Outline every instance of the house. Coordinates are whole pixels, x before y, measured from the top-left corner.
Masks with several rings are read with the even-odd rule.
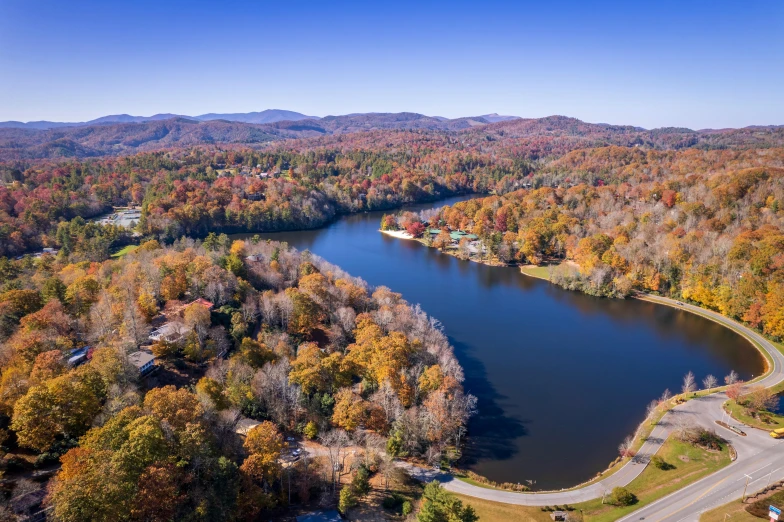
[[[145,375],[154,369],[155,365],[155,356],[151,353],[141,350],[128,355],[128,361],[134,366],[135,366],[141,375]]]
[[[337,510],[320,510],[304,514],[296,517],[297,522],[342,522],[342,519]]]
[[[235,433],[242,436],[247,436],[248,432],[260,424],[260,422],[245,417],[241,417],[237,422],[235,426]]]
[[[165,322],[151,331],[149,338],[152,342],[159,341],[164,341],[172,343],[179,341],[193,329],[182,322],[185,311],[188,307],[195,304],[201,306],[211,312],[215,304],[203,298],[199,298],[191,302],[184,304],[178,301],[168,301],[162,315],[152,321],[161,320],[165,317]]]
[[[259,254],[255,254],[247,256],[246,256],[245,260],[248,261],[252,262],[263,261],[263,256]]]
[[[163,314],[167,318],[172,321],[176,321],[178,317],[183,319],[185,310],[190,306],[196,303],[211,312],[215,305],[211,302],[203,298],[199,298],[188,303],[184,303],[180,301],[173,300],[167,302]]]
[[[198,304],[204,307],[208,310],[211,311],[214,307],[214,303],[211,302],[203,298],[199,298],[188,304]]]
[[[166,323],[150,332],[149,339],[154,342],[159,341],[163,341],[172,343],[177,342],[183,338],[191,330],[185,324],[177,321],[172,321]]]

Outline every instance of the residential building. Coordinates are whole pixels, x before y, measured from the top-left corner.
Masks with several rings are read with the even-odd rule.
[[[140,350],[140,351],[135,352],[128,355],[128,361],[134,366],[135,366],[141,375],[145,375],[154,369],[155,365],[155,357],[152,353]]]

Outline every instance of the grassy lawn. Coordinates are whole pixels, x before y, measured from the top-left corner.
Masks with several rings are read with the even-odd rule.
[[[701,515],[700,522],[724,522],[727,520],[734,522],[758,522],[762,519],[753,516],[744,510],[745,505],[740,503],[739,498],[729,503],[718,507]]]
[[[730,463],[729,452],[725,444],[720,452],[710,452],[670,437],[657,454],[675,469],[661,470],[652,465],[648,466],[639,477],[630,483],[627,489],[637,496],[638,502],[632,506],[618,507],[602,504],[600,498],[574,506],[584,511],[586,521],[607,522],[615,520],[706,476],[716,471]]]
[[[549,270],[548,266],[521,266],[521,272],[526,275],[533,277],[538,278],[549,281]]]
[[[721,452],[710,452],[674,439],[668,439],[657,454],[675,468],[662,470],[650,465],[626,488],[636,495],[638,503],[627,507],[617,507],[601,503],[601,498],[572,506],[577,510],[582,510],[586,522],[610,522],[661,498],[716,471],[730,463],[729,451],[724,445]],[[545,521],[550,520],[548,513],[542,511],[540,507],[517,506],[457,495],[464,502],[474,507],[483,522],[506,521]]]
[[[542,511],[540,507],[520,506],[500,503],[459,495],[454,495],[458,498],[465,504],[471,505],[475,510],[481,522],[500,522],[504,521],[519,522],[552,522],[548,513]]]
[[[717,522],[727,520],[745,522],[756,522],[760,520],[767,520],[768,506],[773,505],[777,507],[784,507],[784,491],[778,491],[765,497],[760,497],[751,504],[742,504],[739,499],[730,502],[705,513],[700,517],[700,522]],[[748,512],[747,509],[751,510],[757,517]]]
[[[770,420],[770,423],[763,422],[761,419],[753,417],[746,413],[746,409],[738,404],[734,400],[730,400],[725,403],[725,407],[729,410],[733,418],[749,426],[767,430],[772,430],[782,428],[784,428],[784,416],[778,414],[766,412],[765,417]]]
[[[110,256],[113,258],[120,258],[132,252],[138,248],[138,245],[127,245]]]
[[[481,487],[487,489],[499,489],[501,488],[496,488],[490,485],[482,483],[472,479],[467,476],[460,474],[454,474],[454,477],[461,481],[472,485],[477,487]]]

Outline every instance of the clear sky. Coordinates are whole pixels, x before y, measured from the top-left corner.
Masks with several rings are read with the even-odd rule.
[[[784,1],[629,0],[621,2],[546,0],[540,2],[487,0],[436,2],[399,0],[395,2],[281,1],[57,0],[0,0],[0,120],[83,121],[109,114],[149,115],[163,112],[192,115],[210,112],[246,112],[274,108],[294,110],[312,115],[407,111],[450,117],[496,112],[529,117],[563,114],[589,121],[645,126],[734,127],[758,124],[784,124]]]

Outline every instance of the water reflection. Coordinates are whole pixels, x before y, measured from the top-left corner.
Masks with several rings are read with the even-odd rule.
[[[499,394],[488,378],[485,368],[480,359],[472,356],[470,347],[450,337],[450,341],[455,348],[455,352],[465,369],[465,387],[478,397],[478,413],[472,420],[470,428],[470,437],[467,441],[466,455],[464,465],[472,466],[481,460],[506,460],[512,458],[519,449],[512,441],[527,434],[524,420],[508,416],[501,405],[510,399]]]
[[[478,397],[480,413],[471,421],[465,459],[470,468],[494,480],[517,482],[534,478],[539,488],[558,488],[574,485],[593,476],[616,457],[618,443],[640,423],[646,404],[667,388],[677,390],[686,371],[694,371],[699,380],[710,372],[720,379],[734,368],[744,379],[763,370],[763,360],[749,344],[733,332],[703,318],[675,309],[634,300],[605,300],[562,290],[546,282],[527,277],[514,268],[491,267],[459,260],[414,242],[395,239],[377,231],[382,212],[347,216],[324,229],[263,235],[309,250],[374,285],[386,285],[442,321],[466,374],[465,388]]]

